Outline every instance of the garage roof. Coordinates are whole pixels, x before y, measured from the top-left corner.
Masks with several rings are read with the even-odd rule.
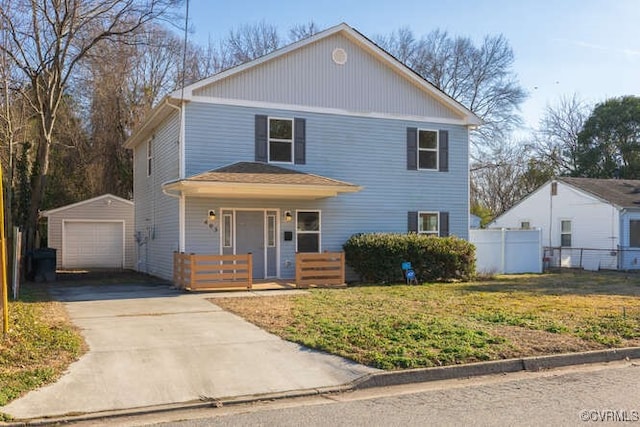
[[[43,217],[48,217],[53,214],[54,214],[70,209],[75,208],[94,202],[104,200],[107,205],[111,201],[115,200],[126,203],[132,205],[134,204],[134,202],[108,193],[103,195],[75,203],[59,207],[54,209],[43,211],[39,214]]]

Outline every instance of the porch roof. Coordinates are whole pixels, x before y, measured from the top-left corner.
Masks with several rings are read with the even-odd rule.
[[[343,181],[263,163],[253,162],[239,162],[234,164],[179,180],[169,182],[163,185],[163,189],[166,193],[176,195],[182,194],[194,197],[254,198],[267,198],[309,200],[334,197],[341,193],[359,192],[363,187]]]

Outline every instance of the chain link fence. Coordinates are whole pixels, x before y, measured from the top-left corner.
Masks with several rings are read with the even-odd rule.
[[[640,269],[640,248],[624,247],[619,247],[613,249],[591,248],[557,247],[544,247],[543,254],[543,265],[545,269],[552,268],[579,268],[592,271],[603,270],[631,270]]]

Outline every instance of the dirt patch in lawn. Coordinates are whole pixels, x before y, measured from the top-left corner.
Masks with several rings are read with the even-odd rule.
[[[209,299],[209,301],[229,311],[242,317],[248,321],[255,324],[268,331],[274,333],[283,330],[292,324],[294,320],[293,310],[295,305],[293,298],[289,296],[280,296],[276,297],[270,296],[269,297],[235,298],[217,298]]]
[[[493,328],[493,333],[503,337],[514,345],[500,356],[504,358],[512,358],[528,356],[537,356],[561,353],[589,351],[590,350],[602,349],[604,346],[600,344],[586,341],[582,339],[568,335],[564,335],[512,326],[501,326]]]

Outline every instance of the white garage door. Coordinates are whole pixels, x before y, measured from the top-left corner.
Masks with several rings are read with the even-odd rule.
[[[123,268],[123,231],[124,223],[120,222],[63,222],[63,245],[62,263],[64,268]]]

